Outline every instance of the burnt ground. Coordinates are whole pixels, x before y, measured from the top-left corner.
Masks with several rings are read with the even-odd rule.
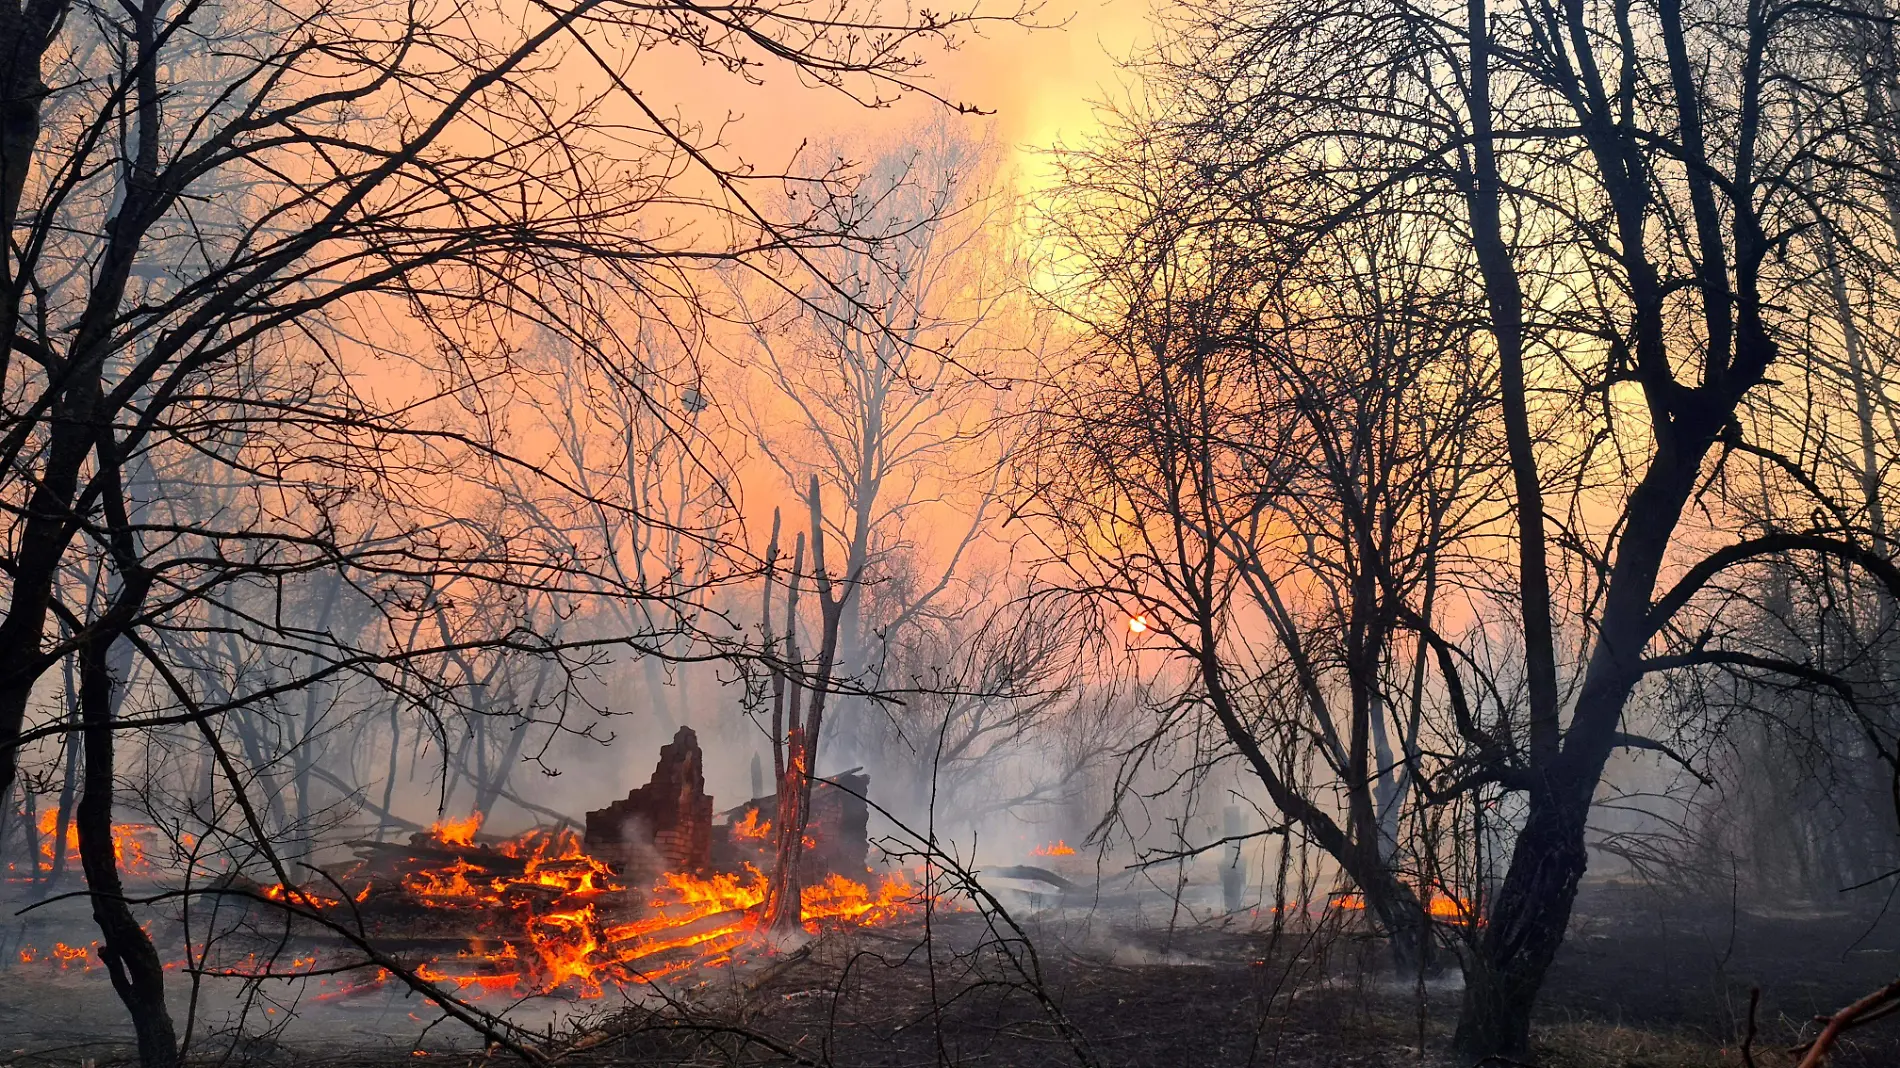
[[[718,970],[665,1005],[588,1002],[536,1007],[567,1062],[583,1067],[798,1062],[869,1068],[943,1064],[1006,1068],[1078,1063],[1145,1068],[1244,1065],[1337,1068],[1453,1064],[1441,1054],[1459,995],[1456,977],[1395,980],[1378,945],[1343,926],[1275,934],[1233,920],[1167,930],[1109,915],[1045,914],[1028,923],[1036,958],[968,913],[937,916],[927,951],[916,929],[834,932],[798,952],[745,968]],[[1589,889],[1543,998],[1534,1064],[1542,1068],[1711,1068],[1737,1065],[1751,987],[1762,988],[1757,1059],[1763,1068],[1791,1063],[1782,1052],[1813,1013],[1831,1010],[1900,974],[1900,925],[1863,908],[1739,901],[1600,884]],[[292,1067],[414,1064],[418,1049],[461,1068],[486,1058],[449,1024],[423,1031],[432,1015],[419,999],[398,994],[340,1002],[280,990],[252,1013],[247,1042],[204,1044],[233,1053],[217,1061]],[[53,974],[16,966],[0,973],[0,1066],[107,1064],[122,1058],[125,1029],[102,972]],[[1900,1018],[1861,1031],[1835,1063],[1848,1068],[1900,1065]],[[271,1038],[257,1033],[288,1019],[296,1023]],[[205,997],[228,1009],[231,997]]]
[[[1608,1022],[1639,1030],[1665,1029],[1732,1047],[1746,1029],[1751,988],[1761,989],[1758,1045],[1772,1048],[1792,1042],[1800,1027],[1817,1014],[1829,1013],[1900,975],[1900,914],[1890,914],[1882,897],[1847,897],[1832,901],[1787,902],[1745,898],[1738,894],[1708,896],[1661,892],[1637,886],[1598,885],[1587,888],[1542,1002],[1545,1019],[1553,1024],[1584,1021]],[[1853,1046],[1836,1064],[1900,1066],[1900,1021],[1890,1020],[1855,1033]]]

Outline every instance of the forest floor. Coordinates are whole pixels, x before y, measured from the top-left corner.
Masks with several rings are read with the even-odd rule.
[[[1455,1065],[1442,1053],[1460,996],[1456,976],[1395,979],[1379,946],[1339,926],[1307,931],[1250,930],[1239,918],[1169,929],[1116,916],[1045,913],[1026,925],[1036,950],[1034,961],[970,913],[935,916],[927,951],[920,926],[832,932],[766,971],[717,970],[665,1003],[568,1002],[536,1008],[553,1028],[562,1063],[584,1068],[656,1065],[800,1063],[855,1068],[944,1065],[1003,1068],[1082,1063],[1132,1068],[1261,1065],[1303,1068]],[[1761,988],[1756,1047],[1759,1068],[1782,1068],[1804,1022],[1900,975],[1900,919],[1847,908],[1710,899],[1637,887],[1599,884],[1589,887],[1541,1002],[1537,1050],[1527,1063],[1542,1068],[1728,1068],[1740,1065],[1751,988]],[[505,1054],[485,1055],[450,1023],[424,1030],[432,1016],[417,998],[396,993],[339,1004],[277,990],[253,1007],[248,1039],[208,1062],[304,1068],[409,1064],[423,1054],[457,1066],[509,1063]],[[103,972],[51,973],[17,965],[0,973],[0,1068],[110,1064],[124,1058],[127,1030]],[[1900,1065],[1900,1019],[1858,1031],[1834,1063],[1842,1068]],[[229,1014],[231,996],[208,988],[202,1003]]]

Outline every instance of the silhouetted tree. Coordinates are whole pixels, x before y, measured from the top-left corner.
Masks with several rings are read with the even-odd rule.
[[[637,391],[644,358],[630,319],[696,323],[702,270],[808,256],[814,248],[878,240],[810,213],[770,217],[755,208],[766,183],[832,191],[842,174],[764,175],[726,157],[704,131],[661,112],[627,77],[637,55],[668,46],[742,77],[763,64],[874,105],[913,87],[921,49],[976,17],[966,12],[886,12],[873,5],[776,3],[739,9],[591,0],[482,11],[374,2],[301,5],[5,0],[0,6],[0,486],[5,526],[0,564],[0,796],[11,796],[23,747],[72,728],[61,709],[36,723],[32,695],[42,675],[74,657],[85,754],[79,837],[110,976],[138,1025],[142,1062],[155,1068],[179,1059],[156,955],[115,880],[109,840],[115,744],[143,730],[187,726],[233,771],[213,722],[348,673],[453,716],[485,701],[474,649],[560,657],[570,673],[610,646],[661,656],[694,613],[659,611],[657,626],[569,642],[521,611],[520,594],[670,600],[678,589],[612,570],[568,539],[545,536],[494,490],[587,496],[517,448],[501,415],[528,364],[521,342],[541,330],[562,338]],[[239,661],[268,665],[231,692],[209,693],[166,655],[167,637],[189,629],[235,635]],[[368,602],[383,624],[354,633],[284,610],[305,577],[322,571]],[[236,773],[228,775],[252,832],[269,835]],[[601,494],[599,507],[637,511],[641,504]]]
[[[1535,996],[1561,942],[1588,858],[1586,828],[1607,761],[1618,748],[1671,749],[1630,729],[1664,688],[1662,673],[1742,672],[1856,697],[1812,650],[1796,658],[1748,647],[1721,613],[1739,582],[1769,560],[1824,558],[1897,586],[1867,512],[1829,508],[1795,422],[1777,409],[1774,377],[1838,385],[1809,324],[1839,318],[1818,236],[1865,233],[1893,204],[1890,15],[1872,7],[1781,2],[1450,4],[1321,4],[1217,0],[1177,10],[1149,63],[1152,122],[1104,153],[1167,158],[1210,243],[1230,241],[1254,274],[1242,288],[1295,288],[1323,263],[1361,265],[1338,237],[1395,218],[1420,243],[1437,234],[1423,262],[1471,280],[1449,307],[1481,309],[1482,338],[1430,360],[1434,368],[1478,366],[1489,398],[1477,428],[1508,461],[1508,482],[1486,535],[1507,533],[1508,553],[1463,540],[1491,571],[1476,641],[1510,647],[1523,695],[1502,693],[1482,715],[1460,698],[1489,689],[1475,654],[1439,619],[1400,609],[1403,587],[1378,574],[1368,580],[1389,603],[1378,623],[1421,635],[1456,733],[1451,765],[1465,770],[1433,792],[1441,801],[1476,790],[1502,800],[1509,863],[1483,898],[1485,923],[1464,958],[1467,980],[1455,1045],[1476,1056],[1524,1051]],[[1729,504],[1724,458],[1740,454],[1787,474],[1788,504],[1761,518]],[[1224,333],[1203,326],[1154,349],[1197,404],[1209,377],[1176,339]],[[1181,536],[1206,537],[1196,494],[1178,492],[1158,514]],[[1306,445],[1205,424],[1200,433],[1298,456]],[[1856,249],[1891,274],[1892,246],[1885,236]],[[1194,289],[1202,305],[1233,304],[1220,277]],[[1204,606],[1223,604],[1225,589],[1202,582]],[[1353,503],[1335,521],[1351,530]]]

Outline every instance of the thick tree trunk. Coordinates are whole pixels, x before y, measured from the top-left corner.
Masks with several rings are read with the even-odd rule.
[[[0,381],[7,380],[26,291],[24,266],[15,262],[14,251],[27,243],[15,235],[21,205],[43,124],[42,107],[49,90],[42,79],[44,54],[55,27],[63,22],[70,0],[0,0]],[[0,766],[0,778],[11,783],[11,760]],[[0,783],[0,796],[6,792],[4,783]]]
[[[113,682],[102,643],[84,645],[80,653],[85,755],[84,792],[76,809],[81,861],[86,875],[94,918],[103,936],[100,953],[113,986],[133,1020],[142,1068],[176,1068],[180,1061],[176,1032],[166,1004],[162,963],[149,937],[135,918],[125,898],[112,840],[113,785]]]
[[[1401,894],[1366,895],[1367,908],[1378,918],[1380,926],[1387,936],[1391,960],[1395,973],[1402,978],[1420,975],[1437,976],[1443,969],[1431,922],[1422,902],[1408,890]]]
[[[0,623],[0,653],[6,660],[0,671],[0,797],[7,796],[16,778],[19,739],[34,688],[46,665],[40,657],[58,563],[71,538],[61,522],[73,503],[80,467],[93,446],[85,425],[93,417],[90,406],[61,403],[56,408],[57,422],[48,451],[49,457],[27,507],[11,569],[13,585],[4,621]]]
[[[1519,1055],[1527,1048],[1531,1008],[1564,936],[1580,881],[1587,868],[1586,825],[1590,808],[1630,697],[1641,675],[1653,598],[1660,567],[1719,421],[1705,414],[1700,426],[1686,425],[1680,437],[1662,447],[1625,508],[1630,521],[1618,548],[1600,625],[1560,756],[1536,769],[1539,783],[1529,793],[1529,813],[1515,843],[1507,875],[1493,900],[1480,945],[1469,964],[1463,1009],[1454,1040],[1455,1049],[1472,1056]]]
[[[1387,938],[1391,962],[1399,977],[1416,976],[1421,968],[1434,975],[1438,969],[1434,940],[1424,904],[1410,886],[1400,880],[1390,866],[1382,858],[1355,866],[1359,871],[1347,871],[1360,890],[1367,914],[1375,919],[1379,930]]]
[[[10,240],[42,125],[41,105],[48,90],[41,78],[43,56],[53,28],[63,20],[68,5],[60,0],[12,0],[0,6],[0,67],[0,233]],[[14,325],[9,313],[7,326]],[[11,339],[11,332],[0,337]]]
[[[1564,937],[1579,883],[1588,865],[1583,826],[1588,807],[1548,799],[1534,800],[1525,828],[1520,832],[1505,881],[1495,898],[1481,942],[1466,968],[1464,999],[1452,1045],[1460,1053],[1469,1057],[1518,1056],[1528,1053],[1531,1015],[1542,982]]]

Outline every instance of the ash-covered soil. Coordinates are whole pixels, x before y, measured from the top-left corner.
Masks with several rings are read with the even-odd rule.
[[[1704,894],[1666,892],[1640,886],[1602,883],[1587,886],[1540,1005],[1551,1023],[1586,1021],[1609,1023],[1636,1030],[1671,1030],[1733,1048],[1746,1031],[1751,990],[1760,988],[1757,1047],[1772,1050],[1788,1045],[1814,1016],[1834,1011],[1900,975],[1900,914],[1889,913],[1884,897],[1865,891],[1831,900],[1771,900],[1739,892]],[[1900,1019],[1890,1019],[1851,1033],[1836,1065],[1900,1066]]]
[[[1007,1068],[1086,1062],[1127,1068],[1250,1065],[1319,1068],[1455,1064],[1442,1053],[1460,993],[1454,970],[1439,978],[1393,977],[1380,946],[1344,925],[1274,933],[1252,915],[1169,929],[1126,915],[1064,911],[1023,920],[1034,958],[1019,939],[969,913],[938,914],[926,942],[921,921],[904,928],[832,932],[803,948],[741,968],[716,969],[657,998],[540,1002],[523,1008],[561,1062],[581,1066],[804,1063],[873,1068],[948,1064]],[[1791,1064],[1782,1052],[1813,1014],[1834,1009],[1900,974],[1900,920],[1886,920],[1869,904],[1769,903],[1599,884],[1590,888],[1542,1000],[1538,1068],[1711,1068],[1737,1065],[1751,987],[1762,989],[1757,1046],[1760,1068]],[[506,1063],[506,1054],[486,1053],[453,1023],[427,1027],[436,1016],[422,999],[396,991],[336,1001],[286,983],[253,1006],[244,1043],[223,1036],[198,1047],[208,1060],[294,1067],[415,1064],[417,1052],[461,1066]],[[102,971],[38,970],[14,963],[0,971],[0,1066],[108,1064],[123,1057],[128,1031]],[[1858,1031],[1835,1063],[1848,1068],[1900,1065],[1900,1018]],[[202,991],[203,1033],[221,1030],[241,1003],[235,990]],[[182,980],[173,984],[173,1010],[182,1016],[188,993]]]

